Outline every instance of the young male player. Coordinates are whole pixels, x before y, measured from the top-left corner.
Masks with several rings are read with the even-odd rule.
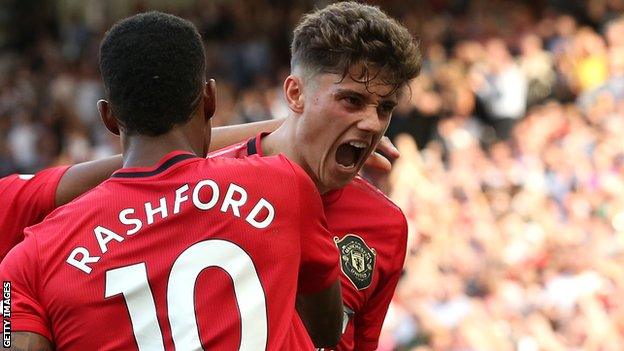
[[[100,49],[100,67],[110,103],[102,100],[97,107],[108,129],[120,135],[125,167],[99,186],[67,205],[56,210],[42,223],[28,229],[25,241],[14,248],[0,265],[0,279],[11,282],[11,322],[13,349],[31,350],[61,349],[66,350],[194,350],[204,348],[214,350],[304,350],[313,347],[294,308],[296,292],[307,295],[305,304],[316,306],[318,321],[306,321],[331,339],[340,324],[340,291],[337,278],[336,249],[323,225],[322,203],[306,173],[283,157],[235,159],[204,159],[207,137],[214,108],[214,86],[205,82],[204,50],[195,27],[186,20],[156,12],[133,16],[115,25],[107,34]]]
[[[292,43],[291,75],[284,81],[284,92],[291,114],[279,129],[269,134],[264,133],[253,139],[213,153],[212,157],[246,157],[250,155],[271,155],[282,153],[305,169],[323,194],[323,202],[330,231],[340,252],[342,283],[346,326],[337,350],[375,350],[384,318],[401,273],[406,251],[407,229],[406,220],[400,209],[375,188],[357,175],[364,161],[374,148],[387,128],[393,110],[410,80],[419,74],[420,64],[419,50],[407,30],[377,8],[352,2],[334,4],[305,16],[295,30]]]

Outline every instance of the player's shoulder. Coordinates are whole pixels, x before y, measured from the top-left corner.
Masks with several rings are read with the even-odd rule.
[[[232,157],[213,157],[207,158],[205,164],[210,168],[219,168],[235,170],[245,170],[257,173],[247,173],[247,175],[256,176],[276,175],[293,176],[294,173],[297,176],[305,176],[309,178],[305,172],[297,165],[285,156],[281,154],[270,156],[261,156],[254,154],[240,158]]]
[[[69,166],[59,166],[46,169],[33,174],[13,174],[0,178],[0,194],[3,194],[11,192],[17,192],[28,187],[39,187],[48,185],[55,186],[58,182]]]
[[[2,194],[10,192],[14,192],[20,188],[26,185],[28,181],[35,176],[32,174],[13,174],[0,178],[0,194]]]
[[[67,234],[71,229],[80,227],[86,219],[108,209],[111,205],[111,199],[115,199],[119,201],[121,197],[114,195],[115,189],[110,189],[110,179],[108,179],[93,188],[83,193],[67,204],[54,208],[42,221],[28,228],[25,231],[26,236],[33,235],[40,235],[46,238],[53,238],[57,235],[61,237]]]
[[[359,214],[363,215],[362,220],[366,220],[368,224],[374,225],[379,233],[384,232],[383,236],[374,235],[368,238],[376,241],[380,239],[389,244],[404,246],[408,236],[407,220],[401,208],[398,206],[379,189],[368,181],[360,176],[356,176],[343,190],[341,200],[350,203],[349,207],[355,206]]]
[[[353,197],[357,199],[364,200],[375,207],[397,216],[404,218],[404,214],[398,205],[397,205],[379,189],[361,176],[357,176],[343,189],[348,192],[348,196]]]

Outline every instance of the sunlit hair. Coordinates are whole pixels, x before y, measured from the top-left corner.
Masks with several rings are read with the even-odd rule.
[[[421,57],[418,44],[406,28],[376,7],[352,2],[340,2],[305,15],[294,31],[294,36],[291,45],[291,68],[294,73],[298,71],[310,77],[319,73],[332,73],[342,75],[343,80],[352,67],[361,64],[363,69],[357,76],[350,78],[366,84],[377,78],[381,79],[385,84],[394,85],[393,92],[402,87],[410,80],[419,74],[421,66]]]

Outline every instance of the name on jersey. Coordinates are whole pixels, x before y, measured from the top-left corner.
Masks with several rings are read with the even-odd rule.
[[[234,183],[230,183],[224,196],[219,195],[223,193],[215,181],[207,179],[199,182],[191,189],[188,183],[176,189],[173,203],[167,202],[166,197],[162,197],[156,202],[146,202],[139,208],[125,208],[119,212],[117,218],[119,222],[128,228],[123,232],[116,232],[102,225],[97,225],[93,230],[94,239],[98,242],[99,250],[93,253],[81,245],[73,249],[66,260],[68,264],[87,274],[91,272],[94,264],[108,251],[108,246],[112,241],[123,242],[126,237],[133,236],[142,231],[142,229],[166,218],[180,213],[181,208],[184,203],[192,204],[194,208],[200,211],[219,210],[223,213],[230,213],[236,217],[241,218],[241,207],[247,203],[248,199],[247,191]],[[272,223],[275,216],[275,210],[273,205],[262,197],[245,217],[245,221],[254,228],[263,229],[267,227]],[[211,196],[205,196],[208,191]]]

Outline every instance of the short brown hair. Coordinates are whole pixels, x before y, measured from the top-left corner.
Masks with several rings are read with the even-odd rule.
[[[291,47],[291,70],[299,67],[312,74],[323,73],[341,74],[345,77],[353,65],[363,64],[364,69],[360,77],[352,77],[366,84],[377,77],[370,75],[370,68],[378,69],[384,82],[395,86],[395,91],[420,73],[421,61],[419,46],[407,29],[382,11],[377,7],[351,2],[339,2],[305,15],[294,31],[294,35]]]

